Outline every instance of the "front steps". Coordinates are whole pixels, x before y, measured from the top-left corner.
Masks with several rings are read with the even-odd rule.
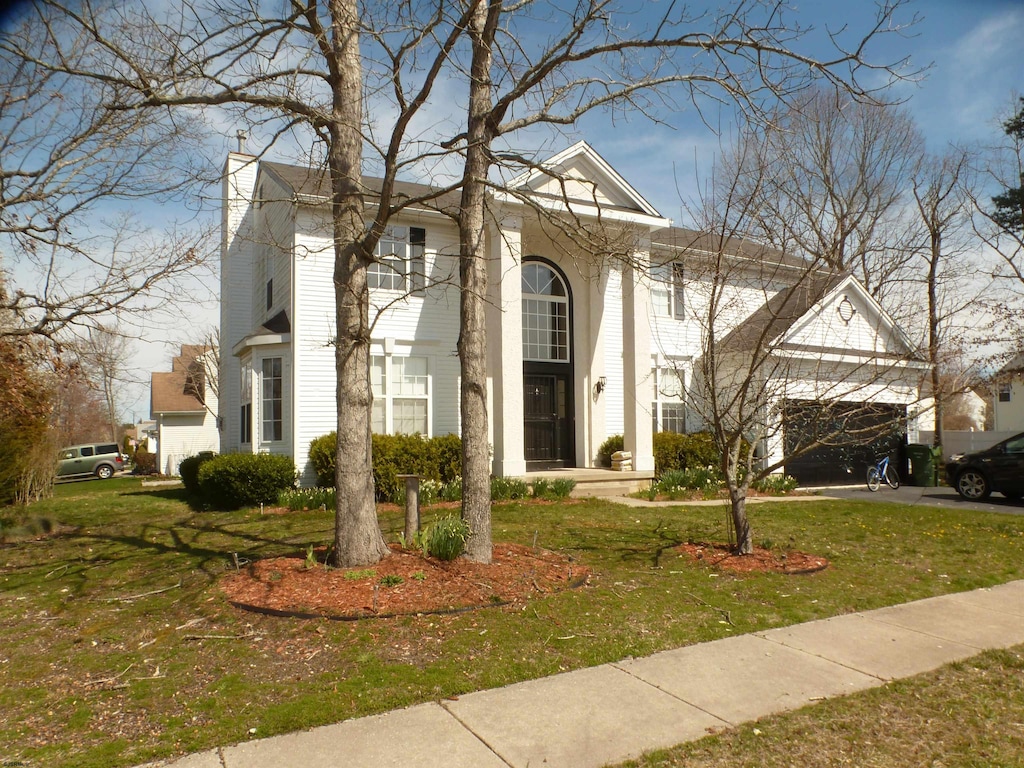
[[[538,479],[554,480],[568,478],[575,480],[576,484],[571,495],[574,498],[605,497],[625,496],[635,492],[648,490],[655,475],[653,471],[637,471],[621,472],[608,469],[580,468],[570,468],[531,472],[527,473],[521,478],[530,483]]]

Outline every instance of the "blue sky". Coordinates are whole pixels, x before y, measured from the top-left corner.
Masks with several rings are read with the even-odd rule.
[[[876,60],[894,60],[910,56],[910,69],[927,69],[919,82],[899,85],[897,92],[923,132],[932,151],[941,151],[949,142],[983,142],[996,140],[1000,134],[999,119],[1011,106],[1016,95],[1024,93],[1024,3],[1019,0],[918,0],[903,8],[899,19],[908,22],[916,14],[918,23],[901,34],[883,37],[872,51]],[[665,115],[666,125],[654,125],[642,119],[612,122],[606,114],[592,114],[572,132],[550,144],[553,153],[579,138],[587,139],[660,213],[684,224],[679,197],[691,195],[695,174],[707,174],[719,141],[692,110]],[[197,330],[155,321],[146,329],[147,339],[138,343],[134,363],[139,384],[126,389],[125,418],[148,418],[150,371],[170,370],[170,361],[180,343],[195,343],[201,334]],[[826,29],[835,31],[847,23],[851,30],[863,30],[875,16],[876,3],[871,0],[789,0],[800,24],[815,28],[809,40],[821,39]],[[212,146],[221,141],[224,153],[236,147],[234,123],[215,124]],[[186,310],[201,328],[217,323],[217,310],[212,306]],[[671,0],[649,0],[641,13],[665,8]],[[186,218],[185,212],[165,211],[166,218]],[[448,103],[444,104],[450,116],[459,110]],[[272,153],[272,159],[288,161],[292,158]]]
[[[915,13],[921,20],[902,35],[884,37],[874,50],[879,59],[895,60],[910,56],[910,70],[927,68],[918,82],[899,84],[895,91],[923,133],[930,151],[939,153],[951,142],[993,142],[1001,135],[1000,119],[1014,103],[1015,95],[1024,95],[1024,3],[1019,0],[919,0],[905,7],[902,17],[909,20]],[[664,215],[683,223],[676,182],[684,196],[692,189],[695,170],[706,173],[719,141],[690,110],[674,117],[671,126],[657,126],[638,121],[611,128],[608,119],[600,114],[588,118],[582,135]],[[815,26],[817,36],[826,28],[836,30],[844,23],[863,30],[875,14],[875,3],[868,0],[812,0],[792,0],[801,24]]]

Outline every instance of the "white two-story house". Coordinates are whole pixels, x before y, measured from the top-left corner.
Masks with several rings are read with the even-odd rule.
[[[519,476],[536,469],[595,466],[598,448],[609,435],[622,434],[637,471],[653,470],[652,434],[657,430],[693,431],[702,427],[690,394],[705,332],[701,319],[707,300],[707,257],[693,233],[676,228],[588,145],[582,141],[550,159],[544,171],[528,172],[508,185],[516,192],[492,197],[488,237],[490,425],[494,475]],[[315,481],[307,456],[311,440],[335,429],[334,293],[328,186],[322,171],[262,161],[241,153],[230,153],[224,170],[221,305],[223,451],[281,452],[293,456],[304,483]],[[459,369],[458,232],[444,206],[457,205],[457,197],[408,208],[392,221],[369,276],[372,331],[371,362],[374,431],[441,435],[459,432]],[[734,247],[724,331],[733,353],[742,357],[760,335],[749,332],[761,323],[787,360],[784,396],[801,403],[845,387],[852,403],[868,399],[905,418],[918,399],[919,364],[908,362],[910,346],[880,308],[852,278],[835,280],[823,297],[764,327],[765,312],[799,264],[781,257],[767,270],[763,252]],[[566,210],[589,231],[611,233],[589,244],[556,224]],[[865,361],[887,366],[885,375],[864,386]],[[785,448],[782,432],[764,451],[775,456]],[[398,190],[415,198],[426,188],[409,183]]]

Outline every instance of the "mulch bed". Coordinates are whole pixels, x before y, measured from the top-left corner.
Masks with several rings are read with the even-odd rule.
[[[531,598],[585,585],[591,572],[565,555],[513,544],[496,544],[491,564],[475,563],[462,558],[447,563],[392,545],[390,555],[375,565],[363,568],[335,569],[318,564],[310,567],[303,557],[283,557],[258,561],[225,577],[220,586],[235,607],[273,615],[349,619],[417,614],[455,612],[487,606],[521,604]]]
[[[677,551],[698,563],[702,563],[717,569],[738,573],[771,572],[797,575],[815,573],[826,569],[830,564],[826,558],[794,550],[779,552],[755,546],[753,553],[746,555],[735,555],[729,546],[717,543],[689,542],[676,547]]]

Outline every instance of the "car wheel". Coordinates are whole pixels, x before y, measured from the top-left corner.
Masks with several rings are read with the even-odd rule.
[[[967,469],[960,473],[956,482],[956,490],[964,499],[971,500],[978,500],[987,498],[991,492],[988,482],[984,475],[980,472],[974,469]]]
[[[104,480],[111,478],[114,472],[112,468],[108,465],[102,465],[96,468],[96,474],[99,479]]]

